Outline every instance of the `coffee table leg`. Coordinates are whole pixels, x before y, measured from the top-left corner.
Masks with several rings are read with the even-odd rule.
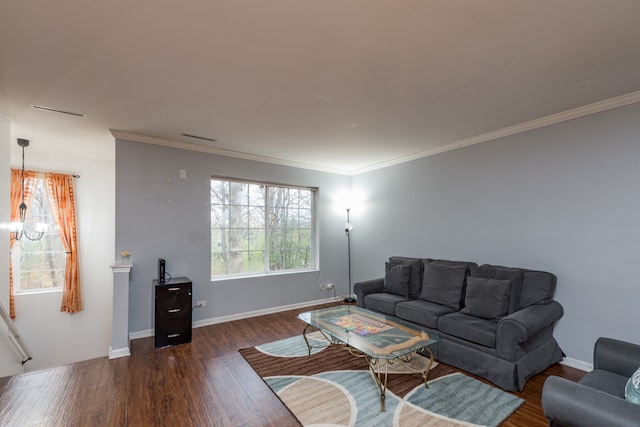
[[[307,328],[311,325],[308,325],[304,328],[303,333],[303,337],[308,349],[308,357],[310,357],[311,353],[312,347],[310,344],[306,335],[307,333]]]
[[[425,383],[425,388],[429,388],[427,381],[428,374],[431,369],[432,366],[434,361],[434,355],[432,351],[429,347],[425,347],[429,353],[429,362],[427,368],[423,373],[424,385]]]
[[[382,365],[381,367],[382,360],[380,359],[371,358],[367,357],[370,369],[378,386],[380,393],[380,412],[386,412],[386,407],[385,403],[387,383],[388,365],[388,360],[384,359],[384,373],[382,373]],[[376,364],[378,366],[377,373],[375,368]]]
[[[430,348],[426,347],[425,348],[429,353],[429,359],[427,367],[424,371],[419,370],[410,365],[416,355],[416,352],[406,355],[394,359],[394,361],[399,361],[403,363],[405,367],[415,372],[420,374],[422,376],[425,388],[429,388],[428,381],[428,375],[432,367],[435,360],[434,354]]]
[[[308,350],[308,357],[310,357],[312,349],[315,347],[316,348],[324,348],[324,346],[315,346],[311,345],[307,337],[307,329],[311,327],[312,328],[316,329],[320,332],[327,342],[328,347],[329,346],[338,344],[337,343],[337,342],[331,340],[322,330],[318,329],[313,326],[309,324],[307,324],[304,329],[303,332],[303,337],[307,346]]]

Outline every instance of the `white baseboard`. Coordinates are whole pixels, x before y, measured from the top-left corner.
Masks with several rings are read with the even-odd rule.
[[[197,328],[231,321],[243,319],[290,310],[338,301],[336,299],[330,298],[312,301],[281,306],[241,313],[236,314],[205,319],[193,322],[193,328]],[[154,329],[141,330],[143,331],[129,332],[130,340],[154,336]]]
[[[122,357],[131,356],[130,349],[127,347],[113,350],[111,346],[109,348],[109,359],[113,359]]]
[[[327,303],[336,301],[332,298],[325,299],[282,306],[241,313],[213,318],[200,320],[193,323],[194,328],[243,319],[264,315],[311,306]]]
[[[593,370],[593,364],[589,363],[579,360],[571,358],[565,357],[560,363],[564,365],[584,371],[589,372]]]
[[[154,329],[148,329],[146,330],[138,331],[134,332],[130,332],[129,335],[130,340],[148,337],[154,336]]]

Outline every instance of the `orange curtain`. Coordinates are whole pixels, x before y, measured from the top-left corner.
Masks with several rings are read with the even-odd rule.
[[[77,237],[75,210],[75,202],[73,182],[73,176],[64,174],[46,173],[44,175],[52,214],[54,219],[62,242],[66,251],[66,261],[65,278],[62,301],[61,310],[70,313],[75,313],[83,310],[80,286]]]
[[[10,222],[18,222],[20,219],[20,214],[19,207],[22,202],[22,171],[18,169],[11,169],[10,196]],[[33,191],[37,176],[37,172],[31,171],[24,171],[24,178],[25,182],[24,193],[25,191],[24,200],[26,205],[30,206],[33,195]],[[15,320],[15,306],[13,284],[13,278],[12,263],[10,259],[9,266],[9,281],[10,303],[10,317]],[[12,249],[16,240],[10,238],[10,249]]]

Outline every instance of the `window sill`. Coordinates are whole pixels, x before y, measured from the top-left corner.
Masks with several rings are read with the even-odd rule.
[[[315,274],[319,273],[319,269],[311,269],[307,270],[297,270],[281,272],[276,272],[264,274],[250,274],[233,276],[215,277],[211,277],[211,282],[219,282],[239,280],[256,279],[262,279],[277,276],[288,275],[311,274]]]
[[[61,288],[56,288],[52,289],[33,290],[21,291],[16,291],[13,296],[32,295],[36,295],[54,293],[62,293],[63,289]]]

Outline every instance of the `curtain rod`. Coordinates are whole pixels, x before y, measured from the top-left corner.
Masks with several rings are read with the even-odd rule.
[[[74,178],[80,178],[80,175],[76,174],[67,174],[70,175]],[[34,171],[32,172],[36,172],[40,173],[41,171]],[[64,175],[64,172],[54,172],[57,173],[63,173]],[[15,169],[18,170],[22,170],[20,169]],[[45,172],[41,172],[43,173],[45,173]],[[16,168],[11,168],[14,169]]]

